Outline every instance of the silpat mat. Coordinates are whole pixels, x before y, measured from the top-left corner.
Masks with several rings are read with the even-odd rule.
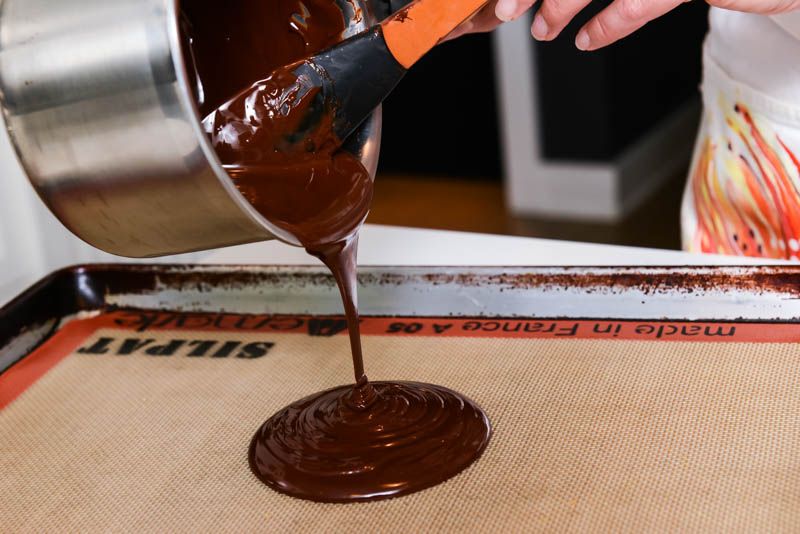
[[[276,531],[321,532],[359,529],[371,532],[581,530],[634,531],[791,531],[800,526],[800,350],[800,325],[788,325],[366,318],[362,324],[370,378],[429,381],[466,393],[487,410],[496,432],[486,454],[468,470],[440,486],[406,497],[369,504],[334,505],[305,502],[275,493],[257,481],[247,468],[246,449],[256,428],[276,410],[308,394],[349,381],[351,366],[343,321],[337,318],[190,315],[121,311],[73,321],[31,355],[0,376],[0,530],[8,532],[43,531]]]

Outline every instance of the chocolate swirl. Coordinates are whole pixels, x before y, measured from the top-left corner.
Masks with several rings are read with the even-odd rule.
[[[296,402],[277,413],[260,428],[251,442],[249,459],[251,468],[260,479],[275,490],[297,497],[324,502],[341,502],[374,500],[408,494],[437,484],[457,474],[477,459],[488,444],[491,428],[488,418],[475,403],[446,388],[414,382],[376,382],[358,387],[344,386],[313,395]]]

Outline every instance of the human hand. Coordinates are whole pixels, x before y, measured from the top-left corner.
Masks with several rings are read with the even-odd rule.
[[[689,0],[616,0],[586,24],[578,33],[575,43],[580,50],[595,50],[613,43],[639,29],[649,22],[669,12]],[[535,17],[532,29],[533,36],[539,40],[549,41],[557,37],[567,25],[579,12],[590,4],[591,0],[541,0],[541,5]],[[494,0],[475,16],[452,34],[450,38],[467,33],[490,31],[502,23],[517,18],[533,7],[537,0]],[[706,0],[710,5],[724,9],[763,14],[776,14],[800,9],[800,0]]]
[[[491,0],[488,4],[472,17],[463,23],[446,37],[446,41],[454,39],[467,34],[490,32],[503,23],[513,19],[502,20],[496,14],[496,7],[499,0]],[[520,15],[526,11],[523,10]]]

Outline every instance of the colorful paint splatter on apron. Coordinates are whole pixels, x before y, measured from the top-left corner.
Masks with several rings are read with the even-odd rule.
[[[717,103],[721,108],[724,125],[719,125],[714,135],[702,132],[688,185],[696,224],[686,239],[685,247],[696,252],[788,259],[800,259],[800,163],[797,151],[789,147],[773,129],[768,121],[754,113],[744,103],[729,103],[721,96]]]

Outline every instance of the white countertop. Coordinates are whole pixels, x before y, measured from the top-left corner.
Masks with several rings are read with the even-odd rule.
[[[371,225],[366,225],[362,231],[360,241],[359,264],[365,266],[597,266],[660,265],[664,266],[693,265],[736,265],[780,262],[721,256],[692,254],[674,251],[516,237]],[[203,258],[202,263],[216,264],[305,265],[320,263],[301,249],[274,241],[220,249]]]

